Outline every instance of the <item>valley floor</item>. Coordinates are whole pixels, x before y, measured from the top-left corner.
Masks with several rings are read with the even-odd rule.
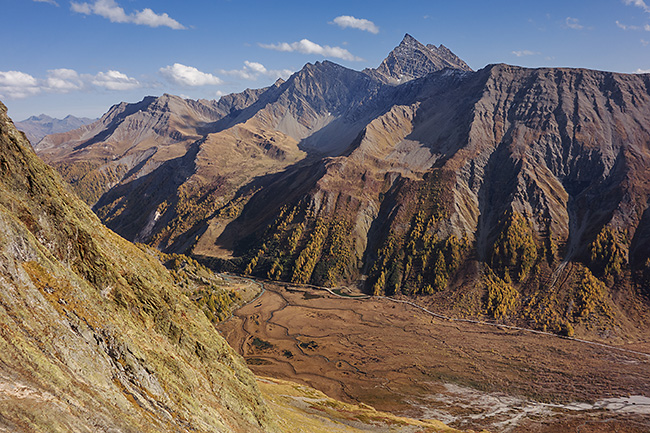
[[[242,354],[253,371],[258,375],[285,379],[311,386],[334,398],[348,402],[368,404],[382,411],[419,419],[438,419],[455,428],[507,432],[596,432],[615,431],[637,433],[650,432],[650,356],[553,336],[513,329],[439,319],[411,305],[378,298],[362,299],[343,298],[325,291],[265,283],[265,292],[258,298],[236,311],[231,319],[219,325],[219,329],[233,347]],[[638,344],[625,348],[650,354],[650,347]]]

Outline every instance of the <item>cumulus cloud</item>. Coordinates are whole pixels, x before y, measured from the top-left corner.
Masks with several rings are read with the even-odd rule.
[[[362,61],[363,59],[352,54],[347,50],[340,47],[321,46],[307,39],[303,39],[298,42],[288,43],[284,42],[275,44],[259,44],[260,47],[283,52],[299,52],[305,54],[318,54],[327,57],[332,57],[352,61]]]
[[[565,25],[569,28],[577,30],[581,30],[585,27],[584,26],[580,24],[578,19],[576,18],[567,17],[565,21]]]
[[[623,0],[623,3],[627,5],[632,5],[638,7],[642,9],[646,12],[650,13],[650,6],[647,5],[644,0]]]
[[[65,93],[70,91],[83,89],[84,85],[83,80],[75,70],[62,68],[60,69],[48,70],[48,76],[45,81],[44,86],[46,90]]]
[[[160,68],[159,72],[167,79],[172,82],[184,86],[194,86],[217,85],[222,84],[222,80],[219,78],[211,74],[202,72],[193,67],[176,63],[173,65]]]
[[[243,69],[229,70],[222,70],[219,72],[225,75],[235,76],[239,78],[252,81],[256,80],[261,76],[266,76],[274,78],[286,78],[294,72],[289,69],[276,70],[272,69],[270,70],[260,63],[257,62],[245,61]]]
[[[633,73],[638,74],[650,74],[650,69],[641,69],[639,68]]]
[[[83,14],[90,15],[93,13],[93,8],[87,3],[82,3],[78,4],[78,3],[71,2],[71,10],[75,12]]]
[[[121,91],[134,89],[142,86],[136,79],[129,77],[125,74],[114,70],[110,70],[106,72],[100,72],[92,78],[91,83],[95,86],[111,90],[117,90]]]
[[[19,99],[34,95],[40,92],[40,88],[37,79],[30,75],[19,71],[8,71],[4,72],[0,71],[0,95],[2,98]]]
[[[174,29],[185,29],[185,27],[177,21],[170,17],[167,13],[157,14],[148,8],[129,14],[113,0],[95,0],[95,3],[79,3],[71,2],[71,9],[75,12],[87,15],[94,14],[108,19],[112,22],[119,23],[129,23],[154,27],[165,26]]]
[[[265,66],[260,63],[256,62],[245,61],[245,67],[249,68],[256,73],[265,74],[268,72]]]
[[[95,75],[89,74],[81,74],[71,69],[62,68],[49,70],[45,78],[36,78],[29,74],[18,71],[0,71],[0,98],[19,99],[36,95],[43,92],[54,93],[68,93],[73,91],[90,90],[97,88],[112,90],[129,90],[143,86],[139,81],[113,69],[106,72],[100,72]]]
[[[528,50],[521,50],[517,51],[512,51],[512,55],[513,54],[518,57],[528,56],[537,55],[541,55],[541,53]]]
[[[47,3],[58,7],[60,5],[54,0],[33,0],[34,2],[38,2]]]
[[[352,16],[347,16],[345,15],[336,17],[331,24],[335,24],[342,28],[353,28],[369,32],[375,34],[379,34],[379,27],[374,24],[373,22],[366,19],[362,19],[356,18]]]

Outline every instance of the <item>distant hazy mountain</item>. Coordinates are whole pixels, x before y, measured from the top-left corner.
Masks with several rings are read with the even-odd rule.
[[[107,225],[129,239],[145,242],[165,251],[188,252],[215,259],[222,267],[275,279],[331,285],[356,283],[377,294],[427,295],[436,306],[459,314],[490,317],[566,333],[634,334],[648,320],[640,312],[650,291],[650,94],[650,76],[561,68],[532,69],[494,64],[475,72],[444,46],[423,45],[407,34],[376,70],[353,71],[328,61],[306,65],[285,82],[212,101],[188,101],[168,95],[113,107],[100,121],[69,133],[46,137],[36,148],[40,155],[59,169]]]
[[[29,141],[34,145],[38,143],[41,139],[47,135],[57,133],[66,132],[94,122],[97,119],[84,118],[80,118],[70,115],[67,116],[63,119],[59,119],[53,118],[44,114],[37,116],[32,116],[23,121],[15,123],[17,128],[25,133]]]

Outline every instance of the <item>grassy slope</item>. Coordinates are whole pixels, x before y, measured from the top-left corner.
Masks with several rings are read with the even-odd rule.
[[[281,428],[288,433],[308,432],[313,433],[355,433],[367,431],[377,432],[460,433],[460,431],[446,426],[439,421],[427,420],[415,420],[377,411],[369,406],[344,403],[330,398],[321,392],[309,387],[282,380],[266,378],[259,378],[260,387],[269,405],[281,418]]]
[[[274,431],[274,418],[263,402],[253,376],[242,361],[218,334],[201,311],[183,294],[168,272],[154,255],[148,254],[103,227],[86,205],[69,193],[58,175],[36,157],[22,134],[17,131],[6,115],[6,108],[0,104],[0,394],[0,431],[128,431],[149,432],[194,430],[199,431]]]

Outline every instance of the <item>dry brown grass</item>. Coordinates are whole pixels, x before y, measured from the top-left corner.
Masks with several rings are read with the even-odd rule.
[[[484,409],[472,403],[440,398],[434,402],[430,396],[450,395],[447,383],[480,392],[467,398],[518,396],[519,403],[537,405],[544,403],[562,404],[577,401],[592,402],[606,398],[650,393],[650,357],[590,345],[559,337],[466,323],[442,321],[410,306],[379,299],[360,300],[336,298],[325,292],[267,285],[267,292],[256,301],[238,310],[232,319],[220,325],[220,329],[229,342],[247,359],[254,358],[256,363],[250,366],[256,374],[292,380],[319,389],[331,397],[350,402],[370,404],[380,410],[418,418],[426,415],[423,407],[445,413],[456,420],[451,427],[487,429],[518,414],[516,407],[504,415],[483,419]],[[547,425],[575,425],[574,418],[585,423],[599,414],[593,411],[575,413],[558,408],[543,416],[522,417],[518,431],[555,431],[546,429]],[[634,416],[608,414],[616,423],[633,425]],[[254,337],[273,345],[262,348],[253,344]],[[636,345],[635,350],[649,349]]]

